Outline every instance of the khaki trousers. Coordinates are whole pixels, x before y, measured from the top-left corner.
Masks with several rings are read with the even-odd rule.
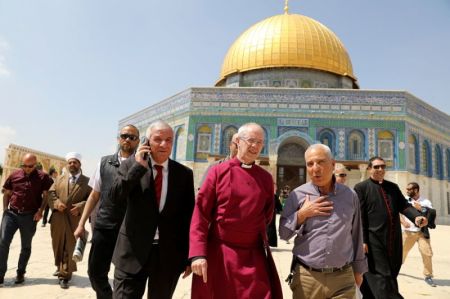
[[[416,232],[404,231],[402,235],[403,239],[403,264],[407,256],[407,255],[417,241],[419,247],[419,251],[421,254],[424,267],[423,273],[426,278],[428,276],[433,277],[432,260],[432,256],[433,254],[431,246],[430,239],[425,238],[422,232]]]
[[[354,298],[356,289],[355,288],[355,281],[352,267],[347,268],[346,270],[329,273],[314,272],[307,269],[300,265],[296,265],[295,273],[290,287],[293,292],[293,299],[322,299],[329,298],[350,299]]]

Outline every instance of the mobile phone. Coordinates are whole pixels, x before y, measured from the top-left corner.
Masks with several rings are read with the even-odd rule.
[[[146,136],[142,136],[140,140],[140,144],[143,145],[149,145],[149,141],[147,137]],[[146,160],[148,160],[148,153],[144,153],[143,155],[143,159]]]

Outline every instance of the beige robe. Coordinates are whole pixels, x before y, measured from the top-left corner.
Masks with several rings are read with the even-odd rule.
[[[79,178],[69,194],[69,183],[70,173],[66,173],[56,179],[49,191],[49,205],[53,212],[51,218],[51,230],[52,244],[56,266],[60,272],[59,279],[70,279],[73,272],[77,270],[76,264],[72,259],[73,252],[75,247],[76,240],[73,234],[81,217],[86,201],[91,191],[91,187],[88,186],[89,178],[81,174]],[[68,206],[65,211],[61,212],[56,209],[57,205],[61,202]],[[80,215],[74,216],[69,212],[75,206],[78,210]]]

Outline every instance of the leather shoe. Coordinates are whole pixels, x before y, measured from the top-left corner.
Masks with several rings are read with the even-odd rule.
[[[63,279],[59,281],[60,287],[63,289],[68,289],[69,287],[68,281],[67,279]]]
[[[14,282],[16,284],[20,284],[24,283],[25,280],[24,275],[25,274],[17,274],[17,275]]]

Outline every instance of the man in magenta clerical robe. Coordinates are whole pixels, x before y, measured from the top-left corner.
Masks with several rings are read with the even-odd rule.
[[[273,193],[273,180],[269,173],[254,163],[264,146],[264,132],[260,125],[253,123],[248,123],[238,129],[238,152],[236,157],[216,165],[210,169],[204,182],[198,194],[191,223],[190,234],[190,247],[189,256],[192,261],[193,276],[191,297],[197,299],[239,299],[246,298],[269,299],[277,299],[282,298],[281,286],[267,242],[266,226],[271,220],[274,208]]]

